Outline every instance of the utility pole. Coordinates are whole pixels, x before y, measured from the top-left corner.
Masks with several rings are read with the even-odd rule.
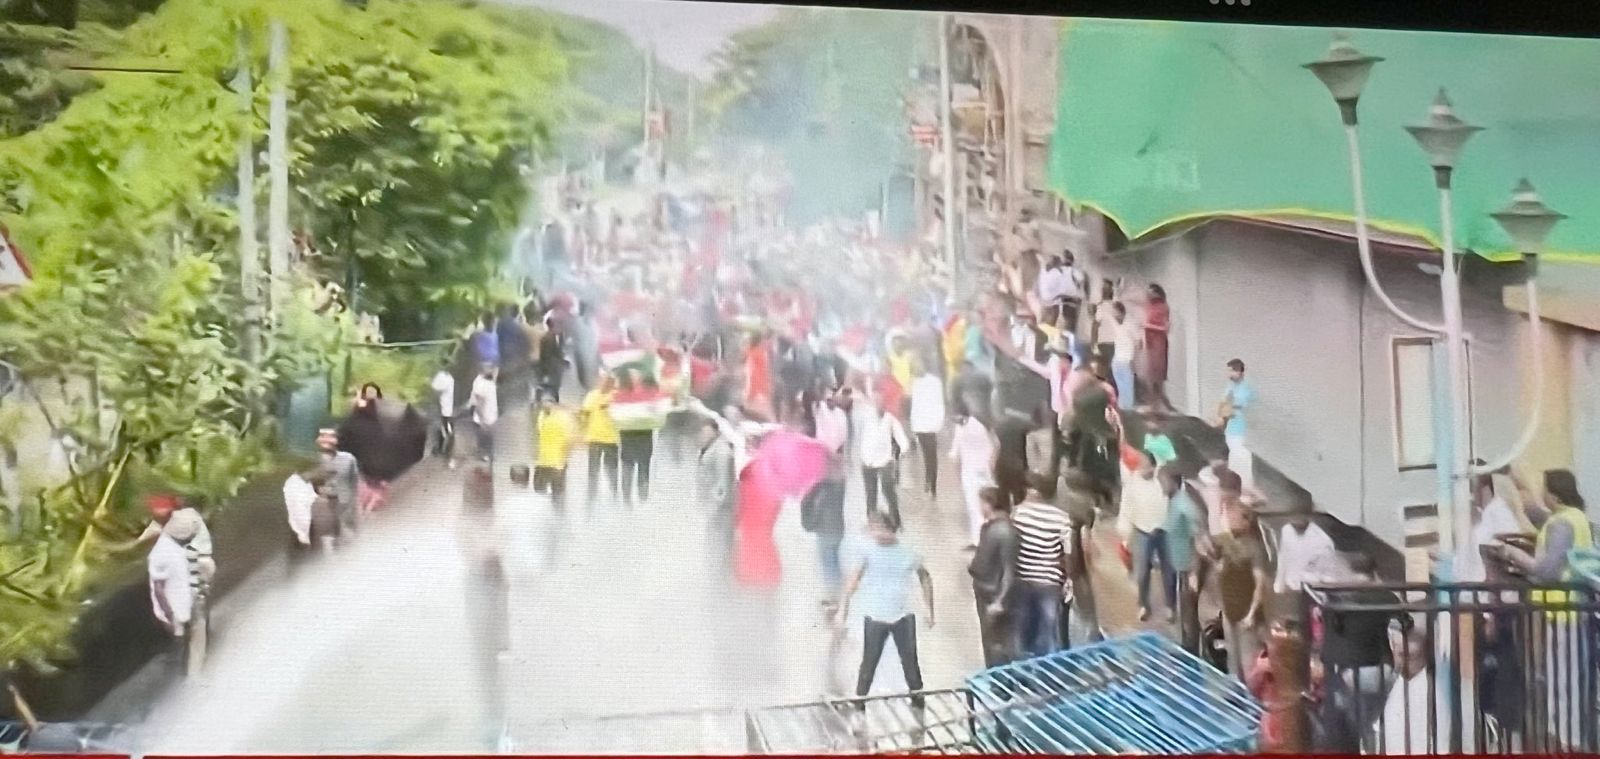
[[[244,306],[244,358],[252,368],[259,358],[261,314],[260,266],[257,233],[257,221],[254,192],[255,176],[253,93],[249,36],[247,30],[241,29],[238,34],[237,47],[238,66],[233,85],[239,97],[239,106],[243,119],[237,147],[237,166],[240,273],[240,288]]]
[[[951,24],[950,13],[940,14],[938,28],[938,54],[940,70],[940,104],[941,142],[944,168],[943,175],[943,195],[944,199],[943,228],[945,253],[953,282],[958,281],[958,264],[955,238],[958,201],[956,197],[955,180],[956,164],[952,120],[952,103],[953,93],[949,44]]]
[[[688,81],[688,103],[686,115],[686,154],[687,162],[692,162],[692,158],[696,148],[695,138],[697,101],[697,80],[691,75]]]
[[[642,120],[643,132],[642,157],[647,160],[653,156],[653,96],[655,68],[655,49],[653,41],[646,51],[643,85],[642,102]]]
[[[271,21],[271,40],[269,61],[272,86],[269,116],[269,168],[271,184],[269,202],[270,319],[275,329],[285,298],[290,242],[288,213],[287,96],[289,73],[288,50],[288,32],[281,20]]]
[[[1023,60],[1024,48],[1024,26],[1027,18],[1016,14],[1011,17],[1010,32],[1010,64],[1008,68],[1011,82],[1004,96],[1011,112],[1007,115],[1007,132],[1010,138],[1007,142],[1008,165],[1007,170],[1011,201],[1008,205],[1011,218],[1010,223],[1015,224],[1017,213],[1025,187],[1023,179],[1023,150],[1026,143],[1025,126],[1023,122],[1023,78],[1026,67]]]

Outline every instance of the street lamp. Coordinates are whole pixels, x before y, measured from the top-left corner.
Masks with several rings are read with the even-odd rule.
[[[1448,385],[1442,398],[1444,410],[1441,427],[1447,432],[1436,461],[1440,504],[1451,504],[1449,526],[1440,532],[1440,550],[1447,554],[1458,547],[1466,549],[1470,534],[1470,491],[1465,476],[1472,458],[1469,435],[1462,433],[1471,426],[1466,398],[1466,374],[1465,345],[1461,303],[1458,258],[1454,237],[1452,180],[1454,168],[1467,141],[1482,129],[1465,122],[1456,116],[1446,92],[1441,87],[1431,107],[1428,120],[1424,124],[1405,127],[1427,156],[1433,171],[1439,200],[1442,254],[1440,284]]]
[[[1452,105],[1445,90],[1441,87],[1431,107],[1428,122],[1422,125],[1405,127],[1428,155],[1431,165],[1440,176],[1437,180],[1439,184],[1448,186],[1449,177],[1466,142],[1483,128],[1466,123],[1455,115]]]
[[[1505,208],[1491,215],[1509,237],[1516,251],[1521,254],[1530,266],[1530,274],[1536,274],[1538,257],[1542,252],[1547,237],[1556,224],[1569,217],[1551,209],[1543,203],[1538,192],[1527,179],[1522,179],[1514,189],[1512,202]]]
[[[1454,238],[1452,183],[1454,170],[1464,145],[1482,128],[1467,123],[1455,115],[1447,94],[1441,89],[1433,102],[1427,122],[1406,128],[1427,156],[1434,173],[1440,206],[1442,262],[1440,275],[1444,323],[1437,324],[1419,319],[1399,308],[1383,289],[1372,264],[1359,139],[1357,106],[1374,65],[1384,59],[1361,53],[1340,33],[1322,59],[1304,65],[1326,86],[1339,108],[1345,131],[1352,178],[1357,244],[1366,281],[1389,311],[1403,323],[1443,337],[1447,345],[1449,384],[1445,391],[1445,432],[1449,455],[1439,456],[1440,506],[1449,508],[1449,528],[1440,531],[1440,553],[1449,553],[1470,528],[1467,477],[1499,470],[1521,455],[1531,443],[1542,413],[1543,372],[1536,279],[1538,257],[1553,226],[1566,217],[1546,207],[1530,183],[1524,180],[1516,187],[1511,204],[1494,215],[1528,265],[1528,310],[1533,326],[1535,372],[1534,409],[1517,443],[1503,459],[1481,466],[1471,466],[1466,434],[1461,434],[1459,425],[1470,424],[1466,408],[1464,334],[1461,314],[1460,277]]]
[[[1348,127],[1357,124],[1357,104],[1375,64],[1384,60],[1380,57],[1364,55],[1354,48],[1347,35],[1341,33],[1335,35],[1333,44],[1323,59],[1302,65],[1318,77],[1329,90],[1340,108],[1342,120]]]
[[[1545,205],[1536,190],[1527,179],[1522,179],[1514,189],[1512,201],[1507,207],[1491,215],[1505,232],[1527,265],[1526,296],[1533,342],[1532,357],[1535,368],[1532,411],[1518,440],[1503,458],[1471,469],[1473,475],[1488,474],[1507,466],[1521,456],[1532,442],[1541,420],[1544,398],[1544,382],[1543,343],[1537,291],[1538,259],[1544,248],[1546,238],[1555,225],[1567,217]]]
[[[1345,35],[1339,33],[1323,58],[1304,65],[1327,87],[1339,108],[1346,138],[1347,153],[1351,176],[1358,252],[1366,281],[1383,304],[1397,319],[1415,328],[1430,332],[1441,332],[1443,327],[1413,316],[1399,307],[1387,293],[1378,279],[1372,261],[1370,234],[1368,228],[1358,124],[1357,105],[1374,65],[1384,59],[1360,53]]]

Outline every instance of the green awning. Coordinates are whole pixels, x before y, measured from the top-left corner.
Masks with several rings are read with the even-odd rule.
[[[1290,214],[1349,220],[1353,210],[1349,169],[1338,111],[1324,86],[1300,65],[1323,56],[1333,37],[1327,29],[1072,18],[1064,24],[1057,122],[1050,160],[1050,187],[1071,202],[1102,211],[1134,239],[1178,220],[1223,214],[1259,216]],[[1438,243],[1438,202],[1426,158],[1403,126],[1424,122],[1439,87],[1447,88],[1459,117],[1487,129],[1467,144],[1456,175],[1457,244],[1492,257],[1509,251],[1509,243],[1488,214],[1506,204],[1518,179],[1527,176],[1551,207],[1572,215],[1551,234],[1549,259],[1600,256],[1600,40],[1382,31],[1354,31],[1350,38],[1362,52],[1387,59],[1376,66],[1360,107],[1369,215],[1376,226]]]

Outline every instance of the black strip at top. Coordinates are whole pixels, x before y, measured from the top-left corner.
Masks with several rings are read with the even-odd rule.
[[[1572,37],[1600,37],[1600,3],[1589,0],[812,0],[804,3],[785,2],[780,4],[932,11],[1223,22],[1349,28],[1383,28]],[[717,2],[748,2],[744,0],[713,0]]]

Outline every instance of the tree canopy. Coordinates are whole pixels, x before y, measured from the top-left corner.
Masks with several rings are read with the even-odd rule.
[[[721,135],[733,141],[755,139],[774,146],[792,173],[791,221],[802,224],[833,214],[856,214],[878,207],[881,183],[898,172],[911,155],[901,105],[917,37],[926,30],[927,19],[918,15],[869,10],[786,8],[770,21],[734,35],[719,54],[708,105],[716,111]]]
[[[530,190],[523,172],[533,157],[549,151],[564,124],[594,103],[575,92],[566,49],[618,59],[630,53],[575,44],[594,30],[557,15],[444,0],[373,0],[362,7],[336,0],[83,0],[71,21],[27,17],[30,6],[0,19],[22,22],[3,38],[26,48],[25,60],[0,70],[0,220],[31,259],[36,282],[0,301],[0,356],[22,370],[26,385],[60,384],[60,401],[48,410],[52,428],[78,445],[70,479],[29,494],[18,534],[0,542],[0,668],[21,660],[43,668],[56,661],[83,601],[125,558],[114,547],[141,525],[140,492],[176,489],[205,506],[226,502],[248,478],[273,461],[274,424],[255,402],[341,361],[354,329],[349,313],[325,307],[320,284],[354,275],[358,308],[380,316],[389,339],[447,336],[496,295],[495,276]],[[236,200],[241,189],[265,200],[268,176],[263,161],[256,188],[236,187],[239,137],[247,127],[263,149],[271,81],[266,66],[268,21],[282,18],[289,35],[291,226],[313,239],[318,254],[296,265],[270,352],[253,363],[245,346]],[[233,90],[239,30],[246,30],[255,89],[248,114]],[[178,73],[75,73],[64,70],[65,60],[92,61],[104,68],[158,68]]]

